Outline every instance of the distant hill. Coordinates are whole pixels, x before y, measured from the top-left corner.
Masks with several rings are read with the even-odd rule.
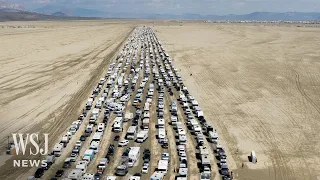
[[[254,13],[239,15],[234,14],[224,15],[208,15],[192,14],[188,13],[179,15],[168,14],[144,13],[106,13],[101,17],[114,18],[133,18],[156,19],[179,19],[202,20],[320,20],[320,13],[314,12],[307,13],[299,12],[287,12],[283,13],[263,12],[254,12]]]
[[[66,17],[69,15],[63,12],[56,12],[51,14],[53,16]]]
[[[51,5],[46,5],[46,6],[36,9],[33,10],[36,12],[46,14],[52,14],[57,12],[61,12],[69,16],[89,17],[104,17],[105,13],[101,11],[88,9],[82,8],[68,8],[63,6]]]
[[[319,20],[320,13],[312,12],[307,13],[301,12],[288,12],[282,13],[264,12],[255,12],[253,13],[241,15],[236,15],[232,14],[223,16],[207,16],[203,17],[206,19],[219,20]]]
[[[7,3],[2,0],[0,0],[0,11],[2,12],[11,10],[12,12],[15,11],[27,11],[26,7],[25,9],[21,4],[11,4]]]
[[[206,20],[320,20],[320,13],[314,12],[307,13],[299,12],[274,13],[272,12],[254,12],[254,13],[239,15],[234,14],[224,15],[211,15],[189,14],[176,15],[166,14],[154,14],[140,15],[142,14],[131,15],[131,17],[143,17],[154,19],[177,19]]]
[[[205,15],[188,13],[179,15],[169,14],[145,13],[132,13],[128,12],[120,13],[103,12],[103,11],[82,8],[70,7],[66,7],[58,5],[47,5],[41,8],[35,9],[31,12],[26,9],[20,4],[10,4],[6,3],[2,0],[0,0],[0,5],[1,21],[12,20],[32,20],[57,19],[84,19],[85,16],[90,18],[94,17],[107,18],[124,18],[147,19],[178,19],[201,20],[260,20],[258,21],[268,20],[320,20],[320,13],[316,12],[286,12],[282,13],[268,12],[256,12],[248,14],[236,15],[238,14],[220,15]],[[75,18],[80,17],[82,18]]]
[[[29,21],[48,20],[86,20],[99,19],[101,18],[85,17],[78,17],[60,16],[56,16],[43,14],[39,13],[29,12],[0,12],[0,21]]]

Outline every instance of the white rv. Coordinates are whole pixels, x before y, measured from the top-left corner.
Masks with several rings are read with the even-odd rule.
[[[154,172],[150,178],[150,180],[163,180],[164,178],[164,173],[158,172]]]
[[[133,119],[133,113],[127,112],[125,115],[124,122],[126,122]]]
[[[159,142],[162,142],[166,137],[166,135],[165,128],[158,128],[158,134]]]
[[[148,131],[144,130],[140,131],[137,135],[137,139],[135,140],[139,143],[141,143],[145,141],[148,137]]]
[[[83,172],[81,173],[86,173],[86,171],[88,166],[88,162],[86,161],[79,161],[76,166],[76,169],[79,169]]]
[[[130,147],[129,156],[128,154],[129,159],[128,162],[128,166],[130,167],[135,166],[133,165],[137,162],[135,161],[138,161],[140,153],[140,147]]]
[[[210,131],[209,132],[209,138],[210,142],[212,142],[217,143],[218,141],[218,134],[216,132]]]
[[[123,118],[121,117],[116,117],[114,121],[113,127],[113,131],[116,132],[122,132],[123,128],[122,125],[123,127]]]
[[[157,170],[158,172],[162,172],[162,173],[166,174],[168,170],[168,164],[169,164],[168,160],[159,160],[158,162],[158,166]]]
[[[74,180],[78,180],[81,179],[83,173],[82,170],[78,169],[72,169],[70,173],[68,175],[68,179]]]
[[[163,128],[165,126],[165,122],[163,118],[159,118],[158,121],[158,126],[159,128]]]
[[[93,141],[101,141],[103,133],[102,135],[102,132],[97,132],[95,133],[94,134],[92,140]]]

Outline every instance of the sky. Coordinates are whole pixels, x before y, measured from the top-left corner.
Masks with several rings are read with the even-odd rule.
[[[74,7],[91,9],[104,11],[105,12],[115,12],[146,13],[169,14],[181,14],[188,13],[205,15],[212,14],[220,15],[233,14],[243,14],[255,12],[290,12],[294,11],[301,12],[320,12],[320,0],[3,0],[8,3],[18,3],[31,10],[48,5],[60,5],[67,8]]]

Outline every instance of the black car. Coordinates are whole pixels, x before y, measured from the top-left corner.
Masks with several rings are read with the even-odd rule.
[[[94,180],[100,180],[101,178],[101,174],[97,173],[94,175]]]
[[[64,174],[64,170],[58,170],[56,173],[55,177],[60,177]]]
[[[143,153],[144,154],[149,154],[150,156],[150,152],[151,153],[149,149],[145,149]]]
[[[141,177],[141,174],[140,173],[136,173],[132,176],[137,176]]]
[[[80,141],[85,141],[86,140],[86,136],[82,135],[80,138]]]
[[[114,139],[114,141],[119,141],[120,137],[119,135],[116,135]]]
[[[38,168],[36,171],[34,176],[36,177],[34,178],[41,178],[42,177],[44,173],[44,169],[42,168]]]
[[[115,145],[111,144],[108,149],[108,153],[106,154],[110,155],[113,155],[114,153],[114,146]]]
[[[63,165],[63,168],[67,168],[71,167],[71,161],[65,161]]]

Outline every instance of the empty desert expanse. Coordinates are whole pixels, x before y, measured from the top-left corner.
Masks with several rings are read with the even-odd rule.
[[[103,69],[108,67],[109,62],[132,30],[134,26],[133,24],[111,21],[63,21],[61,22],[16,22],[0,23],[0,26],[12,26],[23,25],[34,26],[34,28],[0,28],[0,62],[1,66],[0,79],[0,136],[1,154],[4,154],[7,138],[12,133],[34,132],[49,133],[49,146],[55,143],[55,139],[59,137],[64,130],[76,119],[80,112],[84,101],[86,100],[95,84],[101,76]],[[12,175],[8,169],[12,169],[12,161],[4,162],[11,156],[1,155],[0,164],[1,174],[5,172]],[[7,179],[13,179],[13,177],[6,176]],[[16,173],[13,175],[20,175]]]
[[[197,23],[182,23],[168,26],[161,25],[154,27],[156,34],[166,50],[174,59],[175,66],[181,69],[181,74],[192,95],[198,100],[205,113],[206,119],[211,121],[223,138],[223,142],[227,145],[229,153],[229,161],[233,166],[235,175],[237,179],[281,180],[320,179],[320,173],[320,76],[320,28],[279,27],[242,25],[220,25]],[[252,150],[256,151],[258,160],[257,164],[248,163],[248,156]]]

